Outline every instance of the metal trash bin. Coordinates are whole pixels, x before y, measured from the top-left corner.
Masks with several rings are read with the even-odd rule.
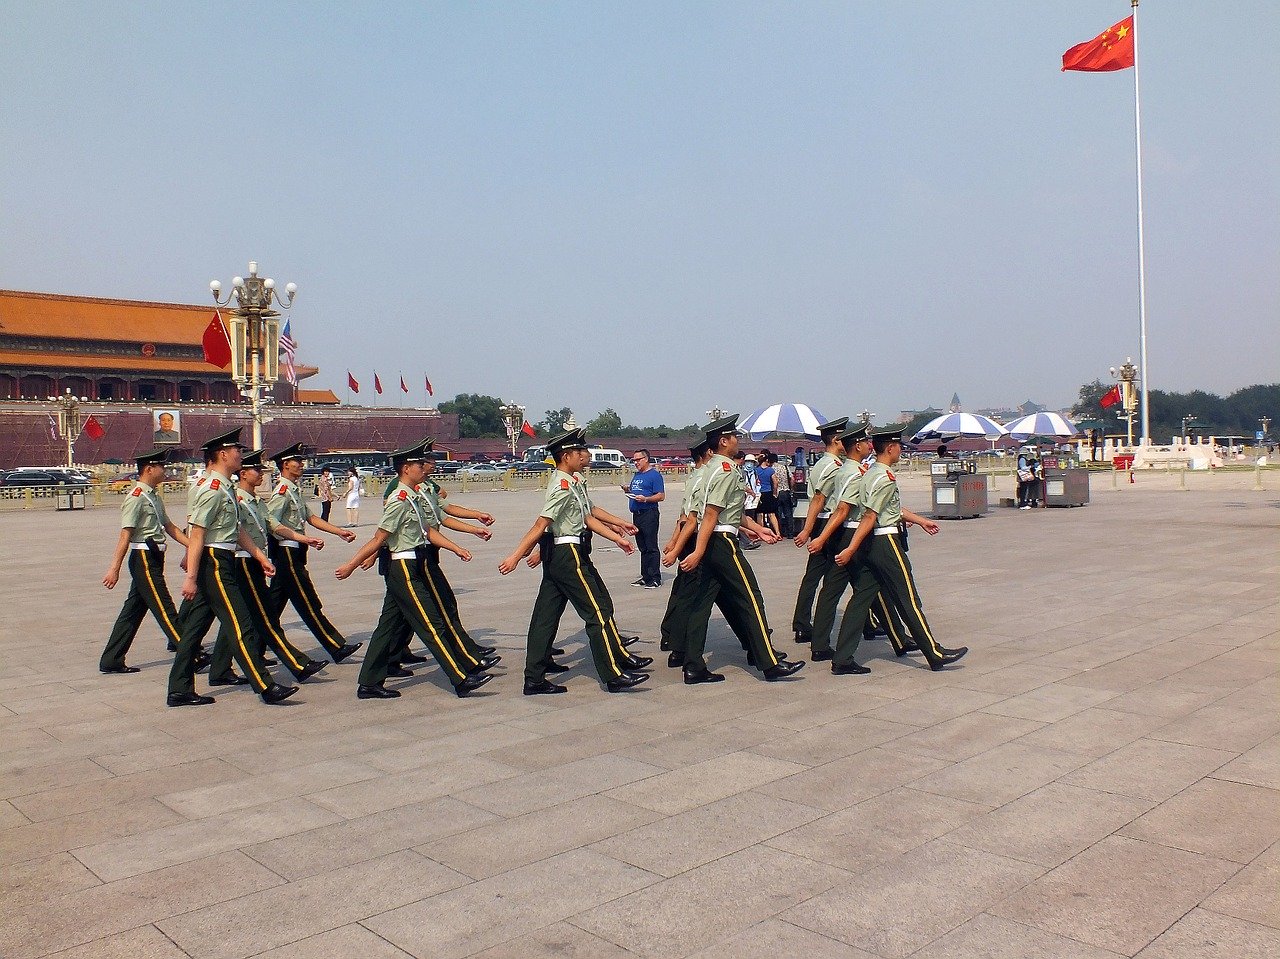
[[[1088,469],[1065,467],[1063,468],[1044,468],[1043,474],[1045,505],[1055,507],[1070,507],[1087,505],[1090,500],[1090,482]]]
[[[959,519],[976,517],[988,513],[988,476],[976,472],[976,464],[972,462],[944,460],[931,464],[932,514],[936,519]]]
[[[55,503],[57,511],[76,510],[85,510],[85,492],[81,490],[65,490],[59,489],[55,494]]]

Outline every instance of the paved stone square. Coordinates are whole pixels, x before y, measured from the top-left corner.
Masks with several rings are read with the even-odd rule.
[[[862,648],[871,676],[837,677],[813,663],[790,683],[761,682],[718,616],[713,619],[709,662],[729,675],[721,685],[689,688],[658,659],[649,686],[610,696],[595,682],[580,625],[567,613],[560,638],[570,648],[567,696],[522,697],[523,637],[539,574],[496,575],[496,565],[533,520],[540,493],[490,491],[465,497],[500,520],[470,566],[444,558],[470,628],[504,655],[504,673],[473,698],[458,701],[433,667],[402,683],[406,696],[386,703],[355,700],[356,664],[332,665],[284,706],[268,707],[244,689],[220,691],[213,707],[166,709],[167,656],[154,624],[144,624],[130,658],[141,674],[101,676],[96,661],[126,587],[100,587],[118,522],[116,510],[0,512],[0,957],[45,957],[423,957],[718,957],[1166,959],[1277,957],[1280,947],[1280,496],[1243,477],[1211,481],[1148,477],[1120,490],[1098,477],[1089,508],[1027,512],[1005,509],[910,539],[922,596],[940,642],[973,649],[957,667],[931,674],[915,657],[897,661],[883,641]],[[311,561],[331,618],[355,640],[367,639],[381,603],[381,580],[371,572],[338,584],[330,572],[352,549],[335,540]],[[623,626],[645,637],[637,651],[654,656],[667,592],[633,589],[637,560],[597,550]],[[788,622],[804,554],[786,542],[751,553],[779,646],[796,659]],[[919,476],[905,492],[908,507],[927,509]],[[314,647],[290,611],[284,620],[305,650]],[[602,491],[600,504],[621,512],[622,494]],[[169,582],[176,595],[180,574],[170,553]],[[362,538],[377,520],[366,506]]]

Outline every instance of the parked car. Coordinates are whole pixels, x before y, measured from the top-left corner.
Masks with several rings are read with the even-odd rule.
[[[124,475],[112,481],[108,486],[108,491],[120,493],[129,491],[137,481],[139,477],[137,472],[133,472]]]
[[[493,478],[501,475],[505,471],[491,464],[485,463],[476,463],[458,471],[458,475],[476,478]]]
[[[89,484],[81,479],[61,472],[47,471],[31,469],[19,469],[6,474],[0,484],[6,490],[32,489],[51,490],[55,488],[62,491],[88,492]]]
[[[516,473],[538,473],[551,471],[555,469],[553,465],[538,461],[532,462],[521,462],[515,466]]]
[[[435,468],[435,473],[441,475],[453,475],[458,473],[464,468],[465,464],[458,461],[448,460],[450,461],[437,461]]]

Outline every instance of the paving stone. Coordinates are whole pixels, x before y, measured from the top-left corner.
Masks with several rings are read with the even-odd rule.
[[[1167,930],[1149,946],[1138,953],[1136,959],[1271,959],[1280,954],[1280,930],[1196,908]]]
[[[259,954],[256,959],[354,959],[407,959],[409,955],[359,924],[351,924],[329,930]]]
[[[1216,771],[1215,776],[1219,778],[1266,787],[1272,789],[1280,789],[1280,734],[1269,738]]]
[[[974,802],[997,806],[1009,802],[1061,777],[1085,763],[1085,759],[1076,754],[1025,744],[1016,741],[1003,744],[915,781],[912,788]]]
[[[635,955],[568,922],[558,922],[515,939],[474,954],[473,959],[626,959]]]
[[[484,750],[483,756],[516,768],[532,771],[566,764],[575,761],[663,739],[666,734],[643,725],[625,722],[615,722],[571,731],[551,736],[541,736],[529,733],[528,740]]]
[[[1220,750],[1144,739],[1130,744],[1063,777],[1065,783],[1152,800],[1159,802],[1169,798],[1199,779],[1217,770],[1233,758],[1233,754]]]
[[[1213,911],[1280,929],[1280,897],[1277,892],[1280,887],[1280,843],[1277,843],[1238,873],[1204,901],[1204,906]]]
[[[1280,714],[1272,709],[1243,705],[1233,697],[1228,700],[1219,700],[1156,729],[1147,734],[1147,738],[1239,752],[1246,752],[1280,731]]]
[[[922,777],[947,765],[944,761],[901,753],[889,748],[877,747],[796,774],[757,788],[761,793],[803,804],[820,804],[822,808],[837,811]]]
[[[1047,723],[1056,723],[1070,716],[1114,698],[1114,693],[1107,690],[1098,690],[1072,686],[1064,683],[1044,686],[1001,701],[983,708],[983,712]]]
[[[494,784],[457,793],[458,798],[506,817],[513,817],[648,778],[663,772],[660,768],[614,755],[604,755],[571,762],[552,770],[538,771],[509,778]]]
[[[145,799],[40,822],[6,828],[0,835],[0,865],[6,865],[94,844],[133,836],[182,821],[180,816],[155,800]]]
[[[756,925],[728,939],[691,954],[689,959],[775,959],[784,955],[802,956],[806,959],[877,959],[872,954],[780,920],[770,919]]]
[[[370,764],[347,758],[337,758],[259,776],[243,777],[236,781],[170,793],[157,797],[160,801],[188,819],[197,819],[212,815],[224,814],[347,784],[366,781],[378,777],[381,772]]]
[[[48,858],[31,860],[6,866],[0,877],[0,898],[7,908],[30,901],[37,901],[102,884],[100,880],[69,853],[59,853]]]
[[[1123,835],[1240,863],[1251,862],[1272,844],[1280,840],[1280,792],[1266,788],[1208,778],[1195,783],[1122,829]]]
[[[924,727],[931,727],[984,708],[1008,697],[1001,694],[955,687],[935,685],[927,691],[905,699],[867,711],[864,715],[871,718]]]
[[[973,712],[938,724],[895,742],[894,746],[906,752],[955,762],[976,755],[999,745],[1021,737],[1040,728],[1038,722],[980,712]]]
[[[50,959],[189,959],[189,957],[155,926],[146,925],[108,936],[99,940],[53,954]]]
[[[610,797],[657,811],[666,815],[674,815],[785,777],[805,769],[801,765],[760,756],[747,752],[736,752],[672,771],[663,771],[637,782],[607,792]]]
[[[913,955],[912,959],[1119,959],[1119,954],[1041,930],[984,913],[945,934]]]
[[[470,787],[490,784],[515,776],[517,771],[498,763],[473,757],[464,757],[454,763],[443,757],[435,766],[392,775],[387,775],[371,780],[338,787],[311,794],[307,797],[310,802],[334,811],[348,818],[354,818],[436,797],[452,794]]]
[[[792,732],[773,740],[750,747],[748,752],[804,765],[817,766],[893,740],[917,731],[917,727],[859,716],[835,720],[806,730]]]

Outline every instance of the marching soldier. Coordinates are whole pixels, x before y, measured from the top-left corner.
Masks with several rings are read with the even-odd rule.
[[[666,568],[675,565],[692,551],[697,522],[693,507],[705,476],[704,468],[711,451],[704,440],[688,449],[693,467],[686,477],[680,512],[670,537],[663,550],[662,563]],[[671,651],[674,637],[683,638],[689,610],[690,590],[697,573],[686,573],[678,568],[661,626],[660,650]]]
[[[426,523],[415,490],[425,477],[426,443],[392,453],[392,464],[396,468],[399,488],[384,504],[382,518],[372,538],[349,560],[334,572],[339,580],[347,579],[359,566],[367,566],[386,546],[387,553],[383,571],[386,579],[386,598],[360,673],[357,691],[358,699],[388,699],[400,697],[400,691],[384,687],[391,667],[392,648],[406,623],[424,642],[450,680],[458,697],[464,697],[493,679],[482,663],[467,669],[446,637],[447,625],[425,581],[423,568],[428,542],[451,551],[467,562],[472,555],[452,542]]]
[[[189,520],[186,573],[181,593],[187,601],[180,642],[169,677],[168,706],[202,705],[214,702],[214,698],[195,694],[194,675],[200,639],[207,626],[206,607],[210,607],[230,638],[232,653],[251,685],[268,705],[279,703],[296,693],[298,687],[275,683],[262,660],[261,646],[236,569],[234,554],[237,548],[249,552],[268,576],[275,572],[267,556],[239,525],[239,510],[229,477],[239,469],[244,448],[239,442],[239,428],[212,439],[202,447],[206,469],[205,481],[194,499]]]
[[[361,644],[349,644],[325,614],[307,568],[308,543],[318,543],[315,548],[321,549],[324,543],[306,537],[306,525],[340,537],[347,543],[355,541],[356,533],[342,529],[313,515],[298,484],[305,464],[302,444],[298,443],[271,455],[282,475],[266,507],[275,523],[299,535],[295,540],[274,535],[269,544],[271,557],[278,570],[270,585],[271,609],[278,618],[289,602],[335,663],[339,663],[359,649]]]
[[[136,673],[140,668],[126,665],[125,658],[144,617],[149,610],[175,650],[180,639],[179,618],[164,578],[164,554],[166,547],[166,533],[185,548],[188,537],[169,520],[156,488],[164,481],[168,450],[158,449],[137,458],[138,481],[126,496],[122,509],[121,531],[111,565],[103,579],[103,585],[110,590],[116,586],[127,553],[128,557],[131,586],[100,659],[100,671],[104,673]]]
[[[584,622],[596,671],[609,693],[628,690],[648,680],[648,674],[634,671],[652,660],[628,657],[612,617],[612,605],[590,558],[584,538],[592,531],[612,541],[629,555],[635,548],[624,533],[629,524],[591,505],[578,471],[586,467],[590,455],[583,428],[565,432],[548,442],[548,452],[555,458],[556,469],[551,473],[543,509],[514,552],[498,566],[503,575],[509,574],[538,546],[541,553],[529,559],[529,566],[542,565],[542,579],[529,626],[523,694],[529,695],[566,693],[566,687],[546,680],[548,670],[562,671],[551,654],[558,623],[569,602]]]
[[[271,608],[268,583],[262,568],[246,550],[237,550],[235,554],[241,588],[249,603],[249,610],[258,639],[268,644],[298,681],[302,683],[324,668],[325,662],[311,659],[295,648],[286,638],[278,616]],[[240,524],[259,549],[266,553],[270,536],[274,535],[320,548],[323,541],[302,536],[276,523],[255,494],[264,479],[262,459],[264,450],[256,450],[242,456],[236,493]],[[240,685],[249,681],[231,671],[231,638],[224,627],[219,633],[214,649],[209,675],[210,685]]]
[[[935,642],[925,617],[901,536],[903,524],[917,525],[931,535],[938,533],[939,525],[902,507],[899,489],[892,469],[901,456],[901,430],[887,429],[871,433],[877,461],[861,479],[861,502],[863,513],[849,545],[836,555],[835,562],[847,568],[854,592],[846,607],[831,670],[836,675],[868,673],[869,669],[856,663],[854,657],[862,632],[862,626],[877,591],[884,590],[891,606],[898,612],[932,669],[936,671],[959,660],[969,651],[967,647],[948,649]]]
[[[861,518],[862,508],[860,504],[861,478],[870,469],[863,461],[874,462],[870,433],[865,425],[847,428],[840,436],[845,458],[835,477],[833,493],[828,502],[833,504],[828,524],[808,544],[809,553],[824,552],[829,564],[819,593],[813,621],[811,661],[828,661],[832,659],[830,640],[840,597],[849,583],[846,569],[834,563],[834,556],[847,547]],[[904,637],[904,626],[878,592],[873,610],[879,611],[896,655],[900,657],[918,648]],[[869,617],[863,632],[864,639],[873,636]]]
[[[693,551],[680,562],[680,569],[689,574],[701,570],[692,599],[684,646],[684,682],[689,685],[722,681],[723,675],[709,672],[703,659],[709,615],[717,595],[723,596],[734,613],[731,623],[742,623],[751,659],[770,682],[795,674],[805,663],[782,661],[771,645],[760,588],[737,540],[739,526],[743,526],[767,543],[777,543],[780,538],[769,529],[744,516],[745,478],[731,460],[738,447],[737,415],[732,415],[706,426],[706,439],[712,454],[706,466],[706,480],[702,487],[697,538]]]
[[[815,534],[824,531],[830,517],[829,499],[831,495],[836,471],[841,467],[844,449],[839,437],[848,424],[848,417],[841,417],[818,426],[818,430],[825,447],[824,453],[809,472],[810,501],[803,528],[794,540],[796,547],[804,547]],[[826,553],[810,551],[799,589],[792,623],[795,643],[809,643],[812,632],[812,610],[818,589],[832,562]]]

